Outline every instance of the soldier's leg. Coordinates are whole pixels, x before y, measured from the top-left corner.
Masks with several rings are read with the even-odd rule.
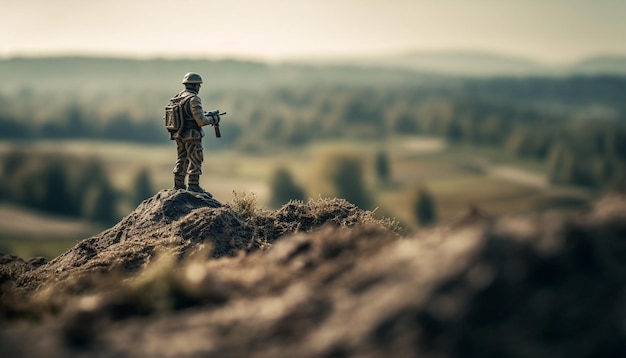
[[[186,189],[184,181],[187,170],[189,165],[187,145],[188,144],[178,138],[176,141],[177,147],[177,159],[173,170],[174,176],[174,185],[173,189]]]
[[[190,142],[188,148],[189,168],[188,172],[189,178],[188,182],[189,186],[188,189],[191,191],[202,192],[206,191],[199,186],[199,176],[203,173],[201,168],[203,160],[203,149],[202,144],[200,140],[195,140]]]
[[[187,146],[189,165],[187,173],[191,179],[192,175],[195,178],[202,174],[202,170],[201,168],[203,160],[203,149],[201,141],[197,140],[192,140],[194,141],[189,141]],[[189,184],[196,184],[199,182],[192,182],[190,178]]]

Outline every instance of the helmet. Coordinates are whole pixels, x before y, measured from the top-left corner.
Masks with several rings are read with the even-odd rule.
[[[200,75],[196,73],[191,72],[186,74],[185,75],[183,79],[182,84],[197,83],[203,83],[202,79]]]

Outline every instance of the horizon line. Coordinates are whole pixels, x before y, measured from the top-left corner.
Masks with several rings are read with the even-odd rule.
[[[68,50],[54,51],[18,51],[11,53],[0,53],[0,60],[23,58],[101,58],[139,60],[232,60],[248,62],[257,62],[273,64],[314,61],[368,60],[383,59],[411,55],[443,55],[447,54],[468,55],[482,55],[506,58],[531,62],[539,65],[554,66],[573,64],[579,63],[593,59],[608,58],[626,58],[626,53],[612,52],[614,53],[602,52],[579,57],[577,59],[557,61],[544,61],[532,56],[512,54],[507,52],[488,49],[456,48],[448,49],[412,49],[392,51],[383,54],[377,53],[335,53],[327,54],[321,53],[295,54],[280,56],[274,56],[247,54],[217,54],[161,53],[156,52],[152,53],[140,54],[129,52],[105,51]]]

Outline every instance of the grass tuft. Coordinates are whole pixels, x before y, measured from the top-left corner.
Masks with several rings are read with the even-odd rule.
[[[253,219],[258,215],[261,210],[258,206],[257,199],[255,194],[251,192],[246,192],[238,193],[233,190],[233,199],[230,205],[233,210],[243,217],[247,219]]]

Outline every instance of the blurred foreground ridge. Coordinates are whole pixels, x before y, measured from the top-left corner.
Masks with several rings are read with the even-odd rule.
[[[606,197],[584,212],[571,216],[556,215],[491,217],[476,208],[450,226],[433,228],[403,237],[391,231],[368,212],[340,199],[292,202],[275,211],[247,210],[244,215],[234,206],[184,191],[164,190],[144,202],[114,227],[83,241],[52,261],[0,256],[1,305],[0,356],[178,357],[197,356],[242,357],[416,357],[617,357],[626,355],[626,309],[624,305],[626,274],[626,196]]]

